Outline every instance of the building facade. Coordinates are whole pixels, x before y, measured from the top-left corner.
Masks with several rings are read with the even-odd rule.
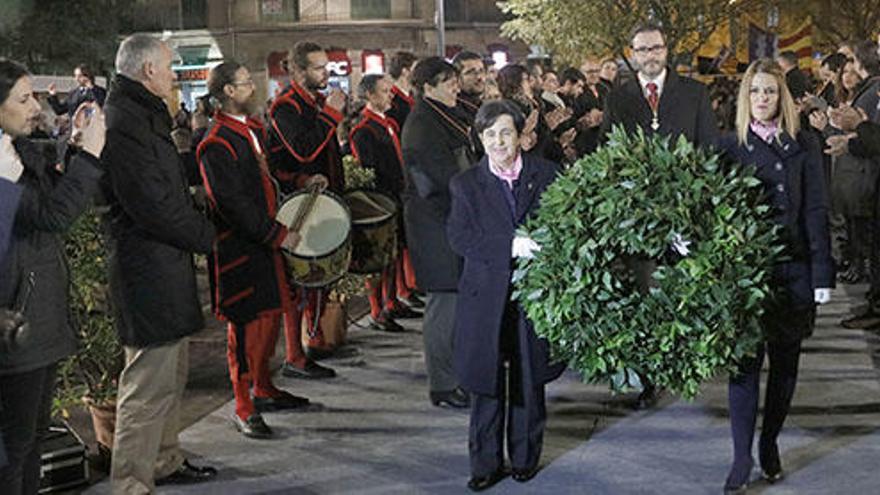
[[[355,86],[363,73],[384,71],[386,62],[396,51],[405,50],[424,56],[438,54],[438,37],[435,20],[436,0],[152,0],[139,3],[137,17],[143,23],[142,30],[162,32],[175,47],[180,57],[174,66],[180,81],[179,99],[192,109],[194,99],[206,92],[205,80],[209,69],[223,59],[233,58],[246,64],[252,72],[259,98],[266,100],[285,85],[288,78],[282,64],[288,50],[299,40],[309,40],[320,44],[328,50],[333,85],[348,91]],[[447,56],[465,48],[489,56],[494,52],[502,52],[514,59],[526,57],[528,46],[501,37],[500,26],[504,19],[494,0],[445,0],[446,20],[445,40]]]

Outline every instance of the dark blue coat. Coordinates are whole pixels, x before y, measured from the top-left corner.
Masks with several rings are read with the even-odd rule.
[[[504,311],[509,299],[512,270],[511,249],[515,232],[537,208],[540,195],[557,176],[558,165],[540,158],[523,155],[523,166],[518,184],[514,190],[517,206],[516,219],[512,214],[501,187],[508,187],[489,171],[487,158],[483,158],[478,165],[455,176],[450,182],[452,205],[447,227],[448,238],[452,249],[464,258],[464,268],[459,281],[455,320],[454,367],[461,386],[470,392],[493,396],[497,393],[501,366],[500,347]],[[522,363],[524,386],[539,386],[558,377],[564,367],[549,365],[549,349],[546,340],[537,338],[532,326],[518,306],[517,345]]]
[[[799,314],[811,313],[814,307],[813,288],[834,288],[834,273],[830,250],[830,238],[828,224],[829,203],[824,176],[820,142],[809,133],[800,132],[797,139],[783,133],[779,141],[767,143],[750,131],[746,144],[740,144],[732,134],[721,139],[721,149],[738,162],[745,165],[756,165],[756,175],[764,185],[768,202],[773,210],[774,221],[784,227],[782,233],[790,260],[777,264],[773,276],[775,285],[784,299],[787,315],[776,319],[782,323],[787,318],[789,324],[779,326],[790,337],[801,338],[810,330],[802,325],[792,324],[793,310]],[[810,318],[797,320],[805,322]]]

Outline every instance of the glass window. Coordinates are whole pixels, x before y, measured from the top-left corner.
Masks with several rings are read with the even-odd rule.
[[[181,7],[183,29],[197,29],[207,27],[207,0],[182,0]]]
[[[351,0],[351,19],[387,19],[391,17],[391,5],[390,0]]]
[[[278,23],[295,22],[299,21],[299,0],[261,0],[261,13],[263,22],[270,23]]]

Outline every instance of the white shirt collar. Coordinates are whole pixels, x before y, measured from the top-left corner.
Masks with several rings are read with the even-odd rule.
[[[235,115],[225,112],[224,113],[224,114],[242,123],[247,123],[247,116],[241,115]]]
[[[638,73],[638,79],[644,95],[647,96],[649,92],[646,87],[648,83],[653,82],[657,85],[657,90],[658,96],[662,95],[664,85],[667,73],[667,69],[665,67],[662,72],[654,79],[649,79],[643,76],[641,72]]]

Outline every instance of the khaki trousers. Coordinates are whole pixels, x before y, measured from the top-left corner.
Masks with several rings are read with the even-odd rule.
[[[112,490],[114,494],[136,495],[154,493],[154,479],[165,477],[178,469],[185,459],[178,446],[180,402],[186,385],[188,370],[188,338],[183,338],[164,345],[141,348],[124,346],[125,367],[120,376],[117,403],[117,416],[111,468]]]

